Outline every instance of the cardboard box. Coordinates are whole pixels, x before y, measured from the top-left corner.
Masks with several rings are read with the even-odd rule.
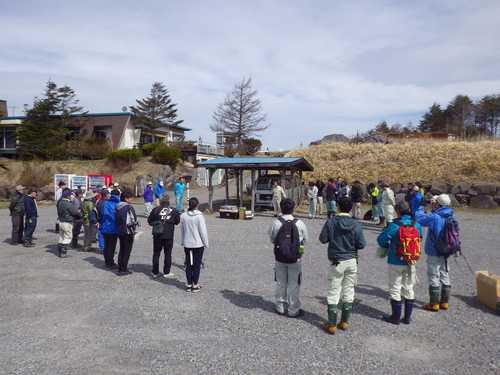
[[[231,206],[225,205],[227,206],[222,206],[219,211],[220,217],[222,218],[233,219],[237,219],[239,218],[239,214],[238,207],[236,206]]]
[[[479,302],[500,313],[500,276],[491,273],[487,271],[477,271],[476,274],[477,298]]]

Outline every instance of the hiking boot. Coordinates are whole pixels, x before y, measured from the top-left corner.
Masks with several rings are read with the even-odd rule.
[[[193,285],[191,289],[192,292],[195,293],[199,292],[201,290],[201,286],[197,285]]]
[[[440,287],[434,287],[430,286],[429,289],[429,293],[430,301],[429,303],[424,305],[422,309],[433,312],[438,312],[440,309]]]
[[[411,320],[411,317],[415,300],[413,299],[405,299],[404,316],[401,322],[405,324],[410,324]]]
[[[328,307],[328,321],[324,326],[325,331],[330,334],[335,334],[336,332],[337,324],[336,326],[337,320],[337,305],[329,304]]]
[[[82,247],[78,244],[78,240],[79,239],[76,238],[72,239],[71,246],[74,249],[78,249]]]
[[[31,241],[27,241],[23,243],[23,246],[26,247],[33,247],[35,246]]]
[[[341,318],[341,322],[338,326],[339,329],[346,330],[349,328],[349,320],[352,313],[352,308],[353,304],[351,303],[343,303]]]
[[[159,277],[161,275],[158,273],[151,272],[151,275],[153,279],[155,279]]]
[[[449,306],[449,300],[451,292],[451,286],[446,285],[442,285],[441,292],[440,309],[444,310],[448,310]]]
[[[392,312],[391,316],[387,316],[383,317],[383,320],[387,322],[393,324],[398,325],[400,324],[401,316],[402,305],[401,301],[397,301],[392,299],[390,300]]]
[[[192,285],[186,285],[186,292],[192,292]]]

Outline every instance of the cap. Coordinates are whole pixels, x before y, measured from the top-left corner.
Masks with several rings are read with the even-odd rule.
[[[85,199],[91,199],[95,197],[96,195],[95,193],[91,191],[87,191],[85,195]]]
[[[148,185],[152,185],[153,184],[150,180],[147,184]]]
[[[451,205],[451,200],[448,194],[440,194],[437,198],[437,202],[440,206],[447,207]]]
[[[17,192],[20,192],[26,188],[22,185],[17,185],[15,189],[16,189]]]
[[[116,181],[113,185],[114,187],[118,187],[119,185],[118,181],[117,183]]]
[[[165,184],[163,183],[165,182],[161,181],[159,182],[160,186],[163,186]]]

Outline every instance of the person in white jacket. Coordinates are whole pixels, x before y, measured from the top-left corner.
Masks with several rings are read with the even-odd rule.
[[[203,256],[204,249],[209,247],[207,229],[204,217],[202,213],[198,210],[199,200],[194,197],[189,199],[188,211],[183,213],[180,220],[181,232],[181,246],[184,247],[186,259],[185,263],[186,267],[186,276],[187,280],[186,287],[186,292],[198,292],[201,288],[199,285],[199,279]]]
[[[315,182],[309,182],[309,187],[307,191],[307,195],[309,202],[309,218],[311,219],[315,218],[317,209],[318,191],[318,187],[313,183]]]
[[[388,225],[394,221],[395,213],[395,207],[396,203],[394,191],[390,187],[386,182],[383,185],[384,188],[382,194],[382,204],[384,216],[387,224]]]

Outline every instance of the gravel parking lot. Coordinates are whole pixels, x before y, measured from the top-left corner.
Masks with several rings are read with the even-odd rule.
[[[351,330],[330,337],[320,328],[325,319],[328,263],[325,248],[317,240],[323,220],[305,220],[311,236],[303,261],[302,303],[306,314],[297,320],[273,314],[273,253],[266,233],[272,218],[258,216],[252,221],[233,221],[207,217],[211,246],[207,252],[201,278],[203,289],[198,295],[184,292],[183,251],[177,244],[174,249],[174,271],[178,279],[153,280],[150,276],[152,249],[151,235],[144,219],[131,258],[132,276],[119,277],[104,268],[102,255],[71,250],[67,259],[55,257],[54,206],[41,208],[35,248],[14,247],[3,241],[1,246],[0,299],[0,374],[7,374],[256,374],[500,374],[500,317],[476,304],[474,279],[463,258],[450,261],[453,287],[450,311],[434,314],[416,308],[413,325],[396,327],[382,322],[380,317],[389,310],[386,288],[386,262],[375,257],[375,239],[377,232],[370,228],[365,231],[369,246],[361,252],[359,282]],[[473,269],[500,272],[499,215],[461,212],[464,251]],[[419,263],[417,297],[419,307],[427,299],[426,268],[424,259]],[[10,236],[10,219],[6,209],[0,211],[0,238],[7,240]]]

